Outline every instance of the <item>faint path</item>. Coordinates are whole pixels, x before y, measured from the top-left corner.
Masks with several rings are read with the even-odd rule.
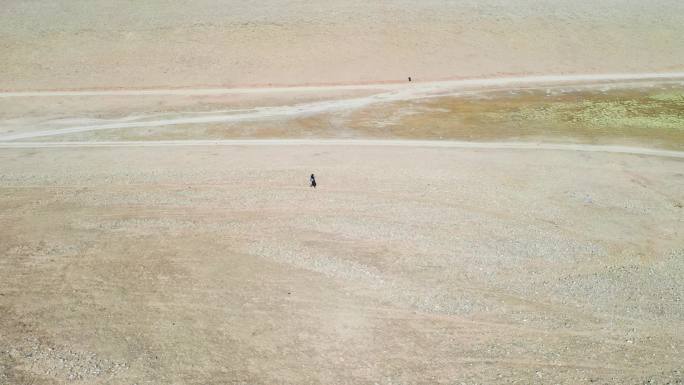
[[[602,74],[552,75],[517,77],[484,78],[427,82],[347,85],[313,86],[271,87],[236,88],[170,89],[142,89],[63,91],[0,92],[0,98],[21,97],[89,96],[120,96],[175,95],[183,96],[202,95],[247,94],[274,93],[301,92],[314,91],[358,90],[439,89],[447,90],[456,88],[502,86],[526,84],[615,81],[684,79],[684,72],[673,72],[671,73],[624,73]]]
[[[23,148],[63,148],[86,147],[157,147],[202,146],[369,146],[402,147],[454,148],[471,149],[499,149],[522,150],[549,150],[614,153],[640,155],[655,156],[684,159],[684,151],[676,151],[634,147],[606,145],[564,144],[526,142],[473,142],[451,141],[411,140],[379,140],[317,139],[238,139],[236,140],[181,140],[159,141],[104,141],[82,142],[10,142],[0,143],[0,149]]]

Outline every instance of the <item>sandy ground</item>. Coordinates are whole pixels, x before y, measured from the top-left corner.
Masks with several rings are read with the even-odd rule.
[[[150,1],[5,0],[0,7],[0,384],[352,384],[683,384],[684,376],[684,80],[684,3],[676,0],[538,1],[534,0],[380,1]],[[308,188],[308,174],[318,175],[318,190]]]
[[[683,383],[683,337],[684,221],[684,89],[680,76],[661,74],[655,78],[571,80],[502,80],[290,89],[110,91],[0,95],[0,384],[283,383],[475,384],[490,383]],[[318,174],[319,189],[306,187],[310,172]]]
[[[681,383],[684,339],[683,273],[684,163],[678,158],[566,151],[316,146],[29,149],[0,150],[0,226],[0,384],[88,383],[466,383]],[[319,175],[318,190],[306,186],[309,172]]]
[[[684,3],[678,0],[639,1],[635,0],[554,0],[548,1],[524,0],[393,1],[325,0],[314,3],[296,0],[270,0],[258,2],[202,0],[192,2],[157,0],[130,2],[59,0],[4,0],[0,12],[0,90],[177,87],[349,83],[358,84],[387,81],[405,81],[409,75],[420,81],[448,78],[535,74],[684,71]]]

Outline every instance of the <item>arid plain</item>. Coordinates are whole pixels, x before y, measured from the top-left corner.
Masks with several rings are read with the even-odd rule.
[[[684,382],[684,48],[684,8],[676,1],[498,1],[262,2],[258,7],[237,2],[84,3],[65,1],[7,2],[0,12],[0,295],[0,384],[491,384],[680,384]],[[310,173],[317,174],[318,188],[307,186]]]

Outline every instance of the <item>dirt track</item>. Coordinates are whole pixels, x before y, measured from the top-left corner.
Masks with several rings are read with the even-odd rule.
[[[317,140],[313,139],[303,140],[291,140],[286,139],[272,140],[263,139],[247,140],[190,140],[168,141],[129,141],[99,142],[95,141],[79,142],[0,142],[0,148],[19,149],[64,148],[152,147],[161,147],[230,146],[234,147],[255,146],[280,147],[285,146],[308,147],[331,146],[356,147],[360,146],[383,147],[447,148],[464,149],[482,149],[499,150],[503,149],[524,150],[539,150],[546,151],[550,150],[565,151],[611,153],[637,155],[645,155],[676,158],[684,158],[684,152],[676,151],[620,146],[611,146],[572,144],[533,143],[517,142],[466,142],[444,141],[414,140],[372,140],[366,139],[344,140]]]
[[[331,125],[326,135],[339,135],[348,129],[358,129],[357,122],[343,121],[350,114],[363,114],[372,109],[384,109],[389,118],[371,122],[382,129],[388,122],[412,115],[427,115],[445,108],[428,108],[405,105],[431,99],[443,100],[447,105],[474,93],[484,95],[503,90],[518,92],[522,89],[539,91],[546,89],[547,95],[537,98],[536,103],[548,99],[550,89],[560,89],[561,93],[580,94],[578,90],[599,92],[631,90],[645,96],[655,88],[674,87],[681,92],[684,73],[635,73],[631,74],[606,74],[516,77],[404,84],[246,89],[178,89],[52,92],[16,92],[0,93],[0,105],[4,110],[0,115],[0,142],[48,137],[88,134],[99,131],[113,132],[127,130],[135,132],[161,128],[162,133],[175,126],[191,127],[223,126],[223,136],[257,136],[239,125],[273,122],[278,126],[288,128],[281,131],[279,137],[295,137],[310,134],[290,122],[297,119],[322,119],[312,131]],[[409,128],[419,132],[415,135],[418,139],[434,126],[459,118],[457,114],[440,117],[441,122],[426,122]],[[354,136],[392,136],[392,129],[381,132],[360,134]],[[188,139],[205,139],[188,129],[184,136]],[[683,117],[675,104],[676,115],[671,116],[675,125]],[[136,111],[142,99],[149,110]],[[186,100],[175,107],[171,101],[179,99]],[[214,98],[207,109],[204,98]],[[103,119],[103,115],[115,114],[111,118]],[[345,123],[336,125],[330,123],[336,120]]]

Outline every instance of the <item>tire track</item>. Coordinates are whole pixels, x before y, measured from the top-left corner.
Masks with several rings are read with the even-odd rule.
[[[639,80],[647,81],[684,79],[684,73],[638,73],[636,74],[611,74],[552,76],[538,76],[474,79],[404,84],[332,86],[310,87],[231,89],[185,89],[78,91],[8,92],[0,92],[0,98],[90,96],[96,97],[113,96],[213,95],[258,93],[309,92],[344,90],[380,90],[384,91],[368,96],[272,107],[259,107],[249,110],[239,110],[200,116],[184,114],[164,119],[130,121],[129,117],[114,122],[101,124],[90,124],[68,127],[8,134],[0,136],[0,142],[102,130],[125,128],[157,127],[188,124],[201,124],[222,123],[271,119],[285,119],[334,111],[356,109],[375,104],[428,98],[448,95],[460,90],[507,86],[517,86],[535,84],[561,84],[583,82],[614,82]]]
[[[348,146],[371,147],[412,147],[469,149],[478,150],[546,150],[613,153],[633,155],[654,156],[684,159],[684,151],[664,150],[659,149],[609,145],[571,144],[528,142],[477,142],[422,140],[384,140],[362,139],[236,139],[234,140],[180,140],[158,141],[108,141],[72,142],[0,142],[0,149],[60,148],[135,147],[158,147],[225,146],[229,147],[258,146]]]

